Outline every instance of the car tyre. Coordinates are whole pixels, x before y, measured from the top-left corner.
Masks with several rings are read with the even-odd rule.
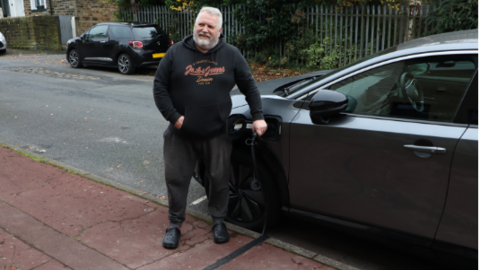
[[[119,55],[117,62],[118,70],[123,74],[132,74],[135,70],[133,63],[130,56],[128,54],[124,53],[123,53]]]
[[[80,60],[80,56],[77,50],[73,49],[69,51],[69,62],[71,66],[71,67],[76,68],[81,68],[83,66]]]
[[[251,153],[233,150],[231,158],[231,175],[229,185],[229,199],[227,221],[234,224],[248,229],[260,231],[264,227],[265,217],[267,220],[267,227],[271,227],[277,222],[281,215],[281,207],[278,190],[271,174],[265,165],[257,160],[256,164],[258,174],[255,178],[260,184],[260,189],[254,190],[252,184],[254,171]]]
[[[277,222],[281,215],[281,206],[278,191],[271,175],[264,165],[260,162],[256,161],[258,174],[255,179],[260,182],[260,190],[253,190],[251,184],[253,181],[253,163],[250,153],[233,150],[231,157],[231,162],[229,188],[229,193],[228,212],[226,220],[231,223],[252,230],[261,231],[264,225],[265,219],[267,217],[267,227],[271,227]],[[203,176],[201,184],[205,187],[207,198],[209,198],[209,188],[210,184],[206,175],[204,164],[196,167],[198,175]],[[265,205],[265,194],[268,198]]]
[[[252,160],[249,153],[233,150],[231,157],[231,168],[229,186],[229,195],[228,212],[226,220],[231,223],[248,229],[260,231],[264,225],[265,218],[267,218],[267,227],[271,227],[277,222],[281,215],[281,206],[278,191],[271,175],[263,164],[257,161],[257,170],[259,175],[255,179],[260,182],[260,190],[252,190],[253,174]],[[202,183],[205,188],[207,197],[209,197],[209,183],[203,164],[197,167],[197,172],[202,178]],[[264,190],[266,193],[267,201],[264,197]]]

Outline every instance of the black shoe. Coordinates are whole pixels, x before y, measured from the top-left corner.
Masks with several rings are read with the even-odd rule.
[[[167,228],[165,237],[164,238],[163,243],[163,247],[170,249],[174,249],[178,247],[179,240],[181,232],[180,234],[180,228],[173,226],[171,226]]]
[[[221,221],[217,221],[213,226],[212,230],[213,232],[214,238],[214,242],[217,243],[225,243],[229,241],[229,236],[225,223]]]

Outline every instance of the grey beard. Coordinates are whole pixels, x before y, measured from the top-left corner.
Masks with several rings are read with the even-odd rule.
[[[209,41],[203,40],[198,39],[197,37],[198,36],[194,34],[193,37],[194,41],[197,45],[198,46],[203,49],[208,50],[212,49],[218,43],[218,39],[209,38],[211,39]]]

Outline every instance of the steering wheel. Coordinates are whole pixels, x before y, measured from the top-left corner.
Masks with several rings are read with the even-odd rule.
[[[401,75],[400,82],[400,89],[402,96],[408,99],[412,106],[416,111],[421,112],[424,110],[424,94],[420,84],[416,78],[409,72],[405,72]]]

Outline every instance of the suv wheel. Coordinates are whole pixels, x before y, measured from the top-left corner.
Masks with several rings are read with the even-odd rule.
[[[231,160],[231,175],[229,185],[229,194],[228,213],[226,219],[229,222],[239,226],[258,231],[262,229],[266,217],[268,227],[272,226],[277,222],[280,217],[280,211],[281,207],[277,188],[271,175],[266,168],[261,162],[256,161],[258,174],[255,178],[258,183],[253,183],[253,176],[254,172],[252,159],[249,153],[237,151],[233,150]]]
[[[128,54],[122,53],[118,58],[117,64],[118,66],[118,70],[123,74],[132,74],[135,70],[135,68],[133,66],[133,61],[132,63],[131,58]]]
[[[69,51],[69,62],[72,68],[78,68],[82,67],[82,63],[81,63],[79,54],[77,50],[73,49]]]

